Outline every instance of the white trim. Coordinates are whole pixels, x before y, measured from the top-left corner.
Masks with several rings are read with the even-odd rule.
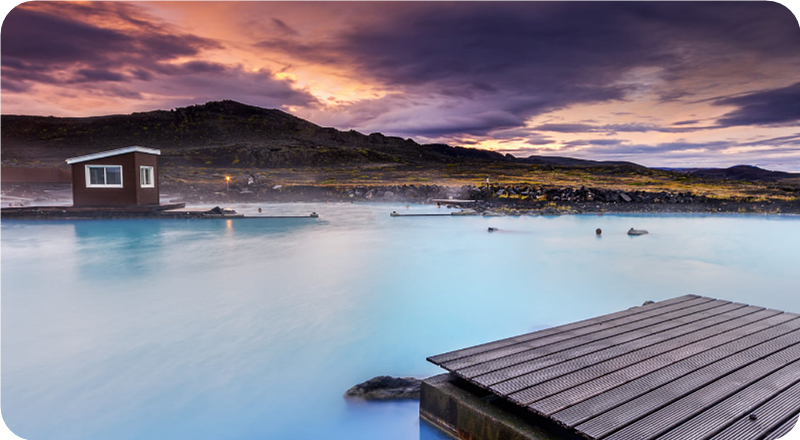
[[[93,165],[88,163],[85,167],[85,172],[86,188],[123,188],[123,165],[99,164]],[[91,167],[98,168],[104,168],[104,180],[107,181],[105,169],[112,167],[118,167],[120,171],[120,184],[91,184],[91,176],[89,170]]]
[[[161,154],[160,150],[156,149],[147,148],[139,146],[131,146],[112,150],[85,155],[75,157],[66,159],[66,163],[71,165],[72,164],[108,157],[135,152],[157,155]]]
[[[154,188],[155,186],[155,174],[154,167],[152,166],[140,166],[140,187],[145,188]],[[142,179],[142,171],[146,169],[149,169],[150,184],[145,184]]]

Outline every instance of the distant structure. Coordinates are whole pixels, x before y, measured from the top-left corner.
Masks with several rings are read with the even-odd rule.
[[[149,205],[159,205],[158,158],[160,150],[136,146],[131,146],[67,159],[66,161],[72,168],[73,207],[99,207]]]

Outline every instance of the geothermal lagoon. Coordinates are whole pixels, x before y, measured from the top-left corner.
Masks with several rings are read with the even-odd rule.
[[[450,210],[426,205],[325,203],[233,205],[238,212],[254,215],[259,206],[269,215],[321,214],[319,219],[285,219],[2,221],[2,416],[11,430],[25,439],[361,439],[444,439],[443,435],[418,420],[418,402],[348,402],[341,396],[350,386],[378,375],[427,377],[444,371],[424,360],[427,356],[686,294],[696,294],[800,313],[796,290],[800,282],[800,218],[789,216],[725,215],[602,215],[494,217],[390,217],[389,213],[438,213]],[[635,238],[625,234],[632,227],[651,231]]]

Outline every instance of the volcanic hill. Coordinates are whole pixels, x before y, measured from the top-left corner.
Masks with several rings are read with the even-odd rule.
[[[226,167],[252,167],[263,168],[291,167],[341,166],[375,163],[429,165],[469,161],[490,162],[513,162],[552,165],[636,165],[625,162],[600,162],[558,157],[534,157],[519,159],[491,151],[438,144],[421,145],[412,140],[375,133],[365,135],[354,130],[346,131],[322,127],[279,110],[262,108],[225,100],[166,111],[161,110],[129,114],[79,118],[3,115],[1,139],[4,164],[27,165],[32,163],[60,166],[68,157],[116,148],[138,145],[161,149],[163,157],[176,165]]]

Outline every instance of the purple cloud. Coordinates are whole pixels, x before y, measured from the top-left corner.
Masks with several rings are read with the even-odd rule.
[[[143,11],[133,4],[99,2],[88,4],[57,3],[39,4],[24,4],[9,12],[2,29],[2,73],[4,90],[14,92],[30,91],[37,84],[68,85],[88,95],[142,99],[142,93],[158,91],[162,96],[176,96],[173,105],[195,104],[200,100],[236,99],[256,105],[279,107],[290,105],[315,106],[317,100],[306,91],[295,89],[291,81],[275,79],[269,71],[247,72],[240,66],[230,66],[198,59],[181,63],[174,63],[180,58],[201,56],[204,50],[223,48],[222,44],[213,40],[177,31],[151,17],[141,18]],[[110,23],[125,22],[127,26],[111,28]]]
[[[731,112],[727,113],[716,121],[720,126],[763,125],[792,123],[800,121],[800,82],[787,87],[755,92],[740,96],[726,98],[715,101],[715,105],[735,106],[740,108]]]
[[[410,3],[394,9],[391,17],[376,16],[374,20],[350,26],[321,41],[313,42],[292,37],[273,38],[259,42],[256,47],[322,65],[343,64],[389,88],[426,100],[433,94],[449,109],[438,128],[426,123],[424,131],[402,133],[406,135],[484,135],[494,129],[507,128],[510,119],[494,120],[492,111],[514,115],[521,127],[529,117],[575,105],[622,100],[639,85],[626,83],[626,75],[636,68],[661,69],[662,79],[676,85],[661,96],[662,100],[677,100],[690,94],[678,86],[683,77],[692,77],[729,59],[744,56],[763,61],[800,57],[800,33],[790,11],[776,3],[684,2],[469,2],[456,5],[444,3]],[[618,131],[687,132],[698,128],[638,126],[617,126]],[[460,117],[474,121],[470,124],[453,124],[444,120]],[[366,121],[355,121],[356,125],[368,125]]]

